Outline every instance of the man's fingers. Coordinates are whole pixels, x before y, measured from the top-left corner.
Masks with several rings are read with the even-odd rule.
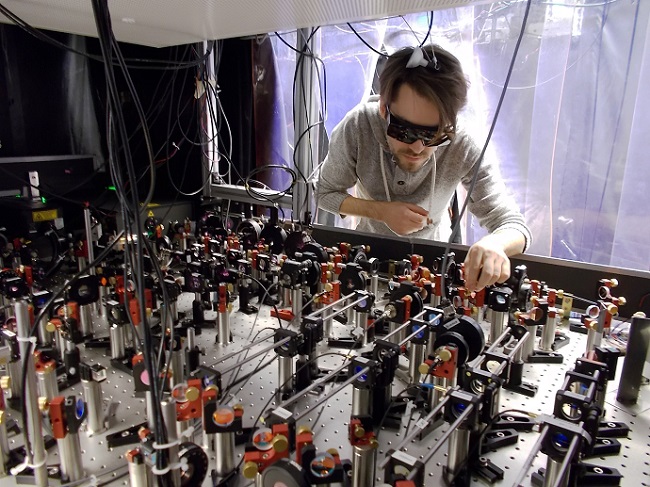
[[[511,268],[510,261],[509,259],[505,259],[503,262],[501,269],[501,274],[497,280],[497,282],[498,282],[502,283],[507,281],[510,276],[511,272]]]
[[[419,206],[414,204],[406,203],[405,205],[412,211],[420,215],[424,216],[428,216],[429,212],[425,209]]]
[[[465,268],[466,274],[465,279],[466,287],[472,291],[481,289],[492,284],[505,282],[510,277],[510,263],[508,259],[494,258],[486,258],[483,262],[475,265],[467,264]]]
[[[475,290],[481,269],[482,252],[476,248],[470,248],[464,263],[465,285],[471,290]]]

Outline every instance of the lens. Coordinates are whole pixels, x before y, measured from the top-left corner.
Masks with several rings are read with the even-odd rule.
[[[366,375],[365,373],[361,375],[356,379],[360,382],[366,382],[368,378],[367,373]],[[359,366],[355,366],[354,371],[354,375],[359,374],[364,368],[365,367]]]
[[[583,395],[583,396],[587,394],[589,390],[589,386],[586,384],[582,382],[578,381],[571,383],[570,388],[571,391],[577,394]]]
[[[173,387],[171,393],[172,398],[177,402],[182,403],[187,402],[186,394],[187,388],[187,383],[180,383]]]
[[[311,473],[315,476],[319,478],[325,478],[329,477],[333,473],[335,469],[336,463],[333,456],[326,452],[318,455],[311,461],[310,466]]]
[[[578,419],[582,417],[582,412],[580,408],[576,405],[571,403],[564,403],[561,408],[562,414],[567,420],[574,422]]]
[[[466,409],[467,408],[466,404],[462,403],[457,403],[453,405],[453,410],[455,414],[456,417],[460,416]]]
[[[590,305],[586,310],[586,315],[590,318],[594,319],[598,317],[600,313],[600,310],[598,306],[594,305]]]
[[[502,364],[498,361],[494,360],[490,360],[488,361],[487,361],[485,366],[486,370],[494,374],[496,374],[496,372]]]
[[[604,286],[600,286],[598,292],[600,299],[606,299],[610,296],[610,292],[608,287]]]
[[[83,284],[79,286],[77,290],[77,294],[82,298],[88,297],[92,294],[91,293],[89,286],[85,284]]]
[[[415,338],[420,339],[422,339],[424,336],[424,327],[416,325],[415,324],[412,328],[412,333],[419,331],[419,332],[416,336],[415,334]]]
[[[272,443],[273,437],[272,430],[268,428],[259,428],[254,434],[252,441],[255,447],[262,451],[266,451],[272,448]]]
[[[485,390],[485,386],[482,381],[478,380],[472,380],[470,384],[470,387],[472,391],[476,394],[482,394]]]
[[[530,311],[530,318],[533,322],[537,322],[541,320],[543,316],[543,311],[541,308],[537,307],[533,307]]]
[[[80,398],[79,398],[76,403],[75,414],[77,419],[81,419],[84,415],[85,411],[85,405],[84,401]]]
[[[217,408],[213,414],[213,420],[216,425],[224,427],[230,426],[234,421],[235,417],[234,410],[229,407],[221,407]]]
[[[553,435],[552,439],[552,443],[554,447],[560,451],[565,451],[568,449],[570,442],[568,437],[564,434],[558,432]]]

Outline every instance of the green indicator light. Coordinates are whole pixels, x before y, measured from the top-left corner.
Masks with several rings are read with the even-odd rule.
[[[116,191],[116,187],[111,185],[112,186],[108,186],[107,189],[112,191]]]
[[[16,194],[15,197],[17,198],[21,198],[22,195],[19,193],[20,194]]]
[[[47,203],[45,202],[47,202],[45,197],[41,196],[41,198],[40,198],[42,203],[45,204]]]

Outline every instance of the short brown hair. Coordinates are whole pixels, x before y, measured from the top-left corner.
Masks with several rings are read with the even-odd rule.
[[[423,47],[425,59],[429,61],[428,66],[419,66],[412,68],[405,68],[415,48],[408,47],[398,50],[389,57],[380,75],[380,96],[388,106],[396,97],[399,89],[402,84],[406,83],[420,95],[432,101],[439,108],[441,119],[441,127],[451,132],[455,131],[458,113],[466,103],[467,97],[468,83],[458,59],[450,53],[437,45],[429,45]]]

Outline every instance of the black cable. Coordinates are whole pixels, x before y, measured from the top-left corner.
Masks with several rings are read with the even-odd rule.
[[[166,169],[169,180],[172,186],[177,193],[177,198],[178,195],[189,196],[194,196],[202,192],[205,188],[211,181],[212,177],[212,171],[215,163],[211,161],[207,171],[207,175],[205,179],[201,184],[198,189],[190,192],[185,192],[179,187],[175,183],[171,173],[170,165],[168,162],[166,165]],[[180,186],[182,186],[184,182],[187,175],[187,170],[189,166],[188,161],[191,154],[189,150],[186,155],[185,162],[183,165],[183,172],[182,177],[180,182]]]
[[[422,48],[425,44],[430,36],[432,28],[434,17],[434,12],[432,11],[431,10],[428,28],[427,32],[424,38],[420,44],[418,46]]]
[[[271,365],[276,359],[277,361],[277,356],[267,361],[264,365],[258,365],[253,371],[246,375],[241,377],[229,384],[223,393],[224,396],[228,394],[232,388],[243,382],[247,381],[257,373],[263,370],[267,367]]]
[[[276,164],[270,164],[258,167],[250,171],[244,182],[244,186],[249,196],[259,201],[268,201],[275,204],[284,196],[290,192],[294,188],[297,178],[296,172],[292,169],[290,167]],[[267,195],[254,191],[249,182],[252,177],[259,173],[271,169],[278,169],[289,173],[292,179],[290,185],[285,189],[277,192],[276,196]]]
[[[242,277],[255,281],[264,291],[264,293],[259,301],[260,305],[257,312],[251,328],[251,331],[248,336],[249,340],[251,336],[261,310],[261,306],[265,301],[267,297],[270,297],[270,289],[279,285],[279,281],[273,283],[267,289],[258,279],[246,274],[242,274]],[[236,379],[248,355],[249,348],[247,349],[241,364],[233,375],[232,381]],[[275,311],[277,320],[278,320],[279,329],[283,329],[279,311],[274,301],[272,303],[273,308]],[[259,330],[251,340],[251,342],[254,342],[261,332],[270,329],[276,330],[275,329],[268,327],[266,327]],[[225,388],[230,391],[230,385]],[[241,353],[237,356],[240,357]],[[271,339],[271,336],[267,337]]]
[[[264,294],[259,304],[263,304],[263,303],[268,295],[270,298],[270,289],[275,286],[279,285],[279,282],[274,283],[268,288],[264,286],[264,284],[257,279],[252,276],[246,274],[242,274],[242,277],[253,280],[255,282],[264,290]],[[281,319],[279,315],[279,310],[274,302],[272,302],[272,306],[276,314],[278,321],[279,329],[283,329],[282,323]]]
[[[299,54],[304,54],[311,57],[315,57],[316,56],[312,53],[306,53],[294,47],[288,42],[276,31],[275,30],[274,34],[278,39],[290,49],[296,53]]]
[[[314,61],[319,61],[323,64],[324,80],[322,84],[318,66],[314,67],[318,77],[319,90],[323,87],[320,93],[321,97],[321,120],[313,124],[310,123],[309,116],[309,108],[307,105],[307,94],[305,84],[301,83],[302,104],[303,104],[307,127],[299,136],[295,144],[292,158],[294,166],[296,170],[307,186],[309,182],[303,173],[299,164],[297,164],[296,157],[299,145],[305,135],[308,135],[310,151],[309,149],[311,165],[309,174],[311,174],[314,165],[311,133],[311,129],[324,122],[326,110],[326,85],[325,64],[319,57],[315,56],[309,45],[309,43],[318,30],[318,28],[312,30],[311,34],[305,39],[303,35],[302,49],[295,51],[300,53],[294,73],[293,82],[293,92],[296,93],[296,88],[298,76],[306,57],[310,58]],[[305,191],[305,199],[297,207],[299,219],[302,212],[302,208],[308,203],[308,193]],[[294,127],[296,126],[296,113],[295,106],[292,114]]]
[[[496,421],[498,418],[505,414],[514,413],[519,413],[524,415],[528,417],[537,417],[534,414],[527,411],[516,409],[508,409],[499,412],[495,414],[481,431],[479,435],[479,440],[473,444],[471,449],[469,449],[467,457],[463,463],[464,467],[468,469],[468,462],[472,460],[477,450],[481,451],[480,450],[483,440],[485,435]]]
[[[212,175],[214,168],[214,161],[210,160],[209,166],[203,166],[206,170],[206,177],[198,189],[190,192],[185,192],[178,186],[176,184],[171,174],[170,164],[166,164],[166,168],[169,180],[176,192],[185,196],[194,196],[202,192],[212,180]],[[193,146],[203,146],[211,143],[219,136],[218,129],[215,132],[211,139],[210,139],[197,143],[190,139],[184,131],[180,127],[180,119],[177,122],[179,126],[179,129],[183,135],[184,139],[189,141]],[[205,93],[206,97],[205,103],[207,104],[213,119],[214,118],[214,114],[211,97],[207,94],[211,91],[218,100],[218,94],[209,82],[205,84],[208,88]],[[181,187],[185,180],[189,164],[187,164],[187,160],[189,157],[190,153],[188,150],[185,163],[182,177],[180,185]],[[180,113],[176,115],[180,117]]]
[[[443,300],[446,300],[445,281],[445,276],[449,252],[451,248],[451,244],[455,239],[460,229],[460,224],[463,216],[466,210],[476,183],[478,179],[479,171],[496,125],[498,118],[508,87],[514,68],[515,63],[524,34],[528,20],[531,4],[531,0],[527,1],[520,31],[515,46],[502,91],[499,98],[488,134],[484,144],[475,164],[474,174],[463,205],[444,250],[441,271],[441,289]]]
[[[419,392],[421,389],[418,385],[410,384],[403,390],[395,396],[391,398],[389,404],[376,429],[377,433],[376,434],[376,438],[377,440],[382,429],[384,423],[397,399],[398,399],[408,392],[411,389],[417,389]]]
[[[131,186],[130,190],[134,224],[139,234],[141,226],[140,200],[132,157],[127,144],[128,136],[125,125],[124,117],[111,60],[113,51],[120,62],[125,78],[129,77],[124,67],[119,47],[112,34],[110,15],[108,8],[107,0],[93,0],[92,4],[102,55],[106,61],[104,67],[111,109],[115,111],[115,123],[120,137],[124,144],[121,151],[124,158],[126,172]],[[133,276],[139,303],[140,321],[142,325],[144,364],[150,378],[156,377],[156,370],[153,358],[153,339],[143,304],[145,300],[143,277],[144,261],[142,237],[135,240],[135,252],[133,266]],[[166,434],[160,404],[162,393],[158,387],[158,381],[151,380],[151,391],[154,398],[152,405],[154,419],[154,434],[157,444],[166,444]],[[156,456],[157,469],[162,469],[168,464],[168,456],[166,450],[160,450]],[[169,485],[172,477],[168,473],[158,478],[165,484]],[[130,252],[130,246],[127,240],[126,252]],[[115,173],[120,173],[115,160],[116,168]],[[137,92],[131,95],[137,98]]]
[[[149,160],[150,170],[150,186],[149,191],[142,204],[143,207],[147,207],[153,196],[155,185],[155,172],[153,150],[150,134],[145,114],[135,87],[129,72],[116,39],[111,29],[109,29],[109,33],[114,52],[122,71],[123,77],[132,96],[132,101],[136,109],[140,122],[143,136]],[[128,135],[124,143],[128,144]]]
[[[388,57],[388,55],[379,51],[373,47],[364,39],[359,34],[350,23],[346,23],[354,33],[361,41],[364,45],[365,45],[375,53],[382,57]]]

